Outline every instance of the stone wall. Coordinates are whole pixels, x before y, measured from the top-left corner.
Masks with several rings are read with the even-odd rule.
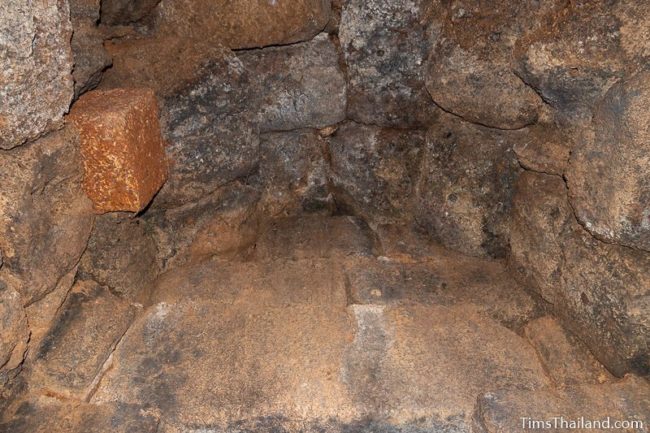
[[[9,383],[34,351],[74,285],[102,285],[104,294],[136,302],[159,271],[213,255],[244,255],[267,218],[303,214],[354,214],[373,227],[397,224],[464,254],[508,260],[515,274],[618,376],[630,371],[646,375],[650,369],[650,119],[646,111],[650,101],[650,6],[634,1],[595,2],[579,0],[542,2],[478,1],[356,0],[279,2],[168,0],[10,0],[0,5],[0,294],[0,384]],[[88,164],[89,155],[107,143],[89,141],[89,134],[125,144],[111,148],[110,167]],[[110,200],[116,185],[144,185],[128,204]],[[101,171],[109,196],[100,206],[87,179]],[[130,142],[150,143],[133,149]]]

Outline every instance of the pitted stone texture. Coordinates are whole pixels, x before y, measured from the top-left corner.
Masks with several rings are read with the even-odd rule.
[[[259,260],[273,260],[281,258],[295,260],[309,258],[328,258],[352,256],[370,256],[375,252],[376,248],[374,233],[362,219],[349,216],[323,217],[316,216],[291,217],[272,220],[264,227],[255,246],[255,258]]]
[[[513,54],[513,65],[520,77],[539,92],[544,100],[570,121],[590,119],[594,105],[615,82],[641,68],[645,67],[650,57],[650,40],[647,17],[650,13],[650,3],[630,1],[604,2],[593,2],[586,0],[577,0],[565,3],[562,8],[550,13],[540,26],[530,28],[527,34],[517,41]]]
[[[521,169],[512,150],[514,143],[521,140],[522,133],[517,131],[501,131],[464,122],[454,116],[444,115],[440,122],[432,126],[428,132],[417,188],[415,218],[418,224],[435,240],[452,249],[476,256],[506,257],[508,248],[508,221],[516,177]]]
[[[153,227],[159,253],[158,261],[163,264],[163,269],[168,269],[215,256],[226,257],[236,259],[246,252],[255,242],[258,231],[257,205],[261,195],[258,189],[244,183],[235,181],[196,202],[170,209],[152,209],[144,215],[149,227]]]
[[[258,114],[260,131],[291,130],[302,128],[322,128],[342,121],[345,117],[346,93],[345,79],[339,64],[337,49],[328,35],[323,33],[310,41],[286,47],[274,47],[238,53],[239,58],[254,79],[252,92],[258,99],[259,109]]]
[[[428,2],[420,0],[401,0],[395,1],[373,0],[352,0],[344,2],[342,9],[339,36],[348,69],[348,118],[359,122],[384,126],[409,127],[423,127],[435,119],[437,110],[425,88],[424,64],[431,47],[430,23],[434,20]]]
[[[428,60],[427,88],[435,102],[446,111],[453,113],[470,122],[501,129],[518,129],[534,123],[538,119],[543,100],[518,77],[513,73],[510,63],[514,44],[524,31],[539,26],[545,13],[557,6],[561,1],[531,2],[516,2],[501,0],[486,3],[469,0],[460,0],[446,3],[438,12],[439,18],[442,22],[439,36]]]
[[[157,33],[175,35],[184,39],[218,41],[233,49],[262,47],[272,45],[283,45],[308,40],[323,30],[329,20],[331,5],[329,0],[260,1],[244,0],[163,0],[156,9],[154,17]]]
[[[346,344],[352,337],[350,322],[345,310],[322,306],[295,305],[291,307],[272,308],[252,303],[243,306],[205,301],[183,301],[172,304],[160,303],[151,307],[131,327],[115,352],[112,369],[108,371],[92,400],[96,402],[137,402],[159,410],[166,422],[176,426],[179,431],[187,431],[189,426],[218,428],[235,421],[267,416],[282,416],[290,419],[313,420],[335,418],[350,420],[355,412],[340,375],[342,359]]]
[[[519,390],[502,390],[488,393],[480,397],[478,401],[474,430],[478,433],[514,433],[529,429],[539,429],[540,425],[529,421],[549,421],[550,425],[540,427],[549,431],[607,431],[614,428],[614,421],[641,421],[643,428],[631,426],[620,431],[633,432],[646,431],[647,416],[650,405],[650,385],[643,378],[628,376],[623,380],[612,384],[574,386],[561,390],[548,389],[531,391]],[[609,426],[594,427],[583,424],[585,428],[579,428],[581,418],[586,421],[602,421],[609,417]],[[561,425],[559,418],[556,425],[554,419],[560,417],[566,422],[576,422],[570,427]]]
[[[260,164],[259,171],[263,189],[260,207],[263,214],[273,217],[296,215],[305,212],[316,212],[329,213],[334,205],[329,186],[329,167],[326,160],[326,142],[316,130],[306,129],[286,132],[274,132],[262,134],[260,144]]]
[[[549,316],[545,316],[532,321],[525,326],[523,333],[536,350],[548,374],[556,386],[562,387],[571,385],[600,383],[614,379],[611,375],[593,356],[585,345],[574,336],[565,331],[555,319]]]
[[[352,214],[361,215],[368,220],[379,221],[389,221],[409,218],[410,211],[425,141],[425,131],[408,131],[376,127],[349,122],[341,126],[329,139],[329,148],[332,182],[338,207],[349,209]]]
[[[0,278],[21,294],[26,305],[33,303],[55,289],[61,278],[75,267],[86,246],[93,222],[92,204],[84,194],[81,183],[83,174],[78,137],[70,127],[53,133],[37,141],[8,152],[0,152],[0,183],[2,190],[0,197],[0,247],[3,263],[0,273]]]
[[[444,306],[420,305],[386,307],[376,305],[354,305],[349,309],[356,322],[355,339],[348,347],[342,373],[361,415],[367,418],[385,420],[394,425],[401,425],[418,420],[438,426],[424,431],[445,431],[468,432],[477,396],[489,390],[502,388],[538,389],[550,385],[534,351],[523,339],[484,315],[471,305]]]
[[[521,135],[514,145],[513,149],[519,162],[524,168],[534,171],[562,176],[565,172],[569,163],[569,159],[571,151],[574,147],[575,136],[572,128],[559,126],[540,122],[521,131]]]
[[[20,365],[24,358],[30,333],[26,315],[23,306],[23,302],[19,293],[6,286],[6,283],[0,283],[0,329],[0,386],[4,387],[8,379],[7,373]]]
[[[483,312],[510,329],[518,330],[530,320],[540,315],[539,310],[531,296],[513,278],[502,262],[467,256],[440,248],[436,253],[418,260],[407,260],[403,257],[393,259],[383,256],[378,258],[372,257],[348,258],[343,265],[349,288],[349,302],[359,304],[369,304],[393,306],[415,304],[452,306],[463,303],[473,303]]]
[[[571,166],[567,173],[570,199],[578,219],[587,230],[604,241],[644,250],[650,254],[650,115],[647,110],[650,105],[650,69],[614,85],[596,108],[592,124],[593,131],[585,131],[579,144],[575,147],[571,157]]]
[[[0,431],[10,433],[137,433],[158,433],[158,418],[145,410],[142,406],[130,405],[119,403],[100,405],[96,405],[75,401],[62,401],[56,398],[36,395],[31,395],[13,403],[11,407],[0,420]]]
[[[128,327],[134,315],[134,309],[125,301],[111,294],[109,290],[92,281],[78,283],[72,288],[48,332],[37,349],[30,379],[32,386],[61,395],[85,399],[91,394],[96,380],[113,349]]]
[[[123,211],[139,212],[147,205],[166,180],[168,167],[158,119],[157,100],[152,90],[144,89],[117,89],[108,91],[95,91],[84,95],[74,106],[69,119],[80,132],[84,171],[84,188],[86,193],[93,202],[96,212]]]
[[[113,25],[128,24],[139,21],[148,15],[156,6],[161,0],[102,0],[101,15],[101,22],[104,24]]]
[[[157,249],[151,226],[148,221],[141,218],[132,218],[131,214],[120,214],[112,213],[96,217],[94,227],[85,252],[80,262],[79,275],[83,278],[91,279],[128,299],[139,299],[140,295],[146,291],[160,271],[160,266]]]
[[[177,83],[173,93],[166,93],[161,109],[165,139],[170,142],[167,152],[172,163],[169,180],[156,199],[155,207],[171,208],[197,202],[236,180],[250,175],[259,163],[259,143],[258,128],[251,108],[254,104],[252,97],[252,85],[250,76],[239,59],[234,54],[221,51],[217,57],[208,57],[187,81]]]
[[[517,181],[510,235],[512,267],[518,276],[549,303],[564,325],[584,342],[598,359],[617,377],[631,371],[644,375],[650,371],[650,342],[647,337],[650,327],[650,276],[647,271],[650,267],[650,254],[625,247],[600,242],[588,233],[576,220],[568,201],[566,186],[561,177],[536,173],[524,172]]]
[[[227,304],[248,305],[252,307],[265,306],[280,307],[293,305],[334,306],[343,308],[347,305],[346,282],[341,265],[336,260],[326,259],[306,259],[295,261],[284,261],[280,260],[264,262],[227,261],[222,259],[211,259],[195,265],[180,267],[167,272],[157,279],[151,297],[152,305],[160,302],[173,303],[184,300],[209,300]]]
[[[67,0],[54,2],[46,0],[7,0],[0,5],[0,102],[0,149],[9,149],[36,138],[60,126],[63,115],[68,111],[73,92],[73,82],[71,74],[73,61],[70,46],[70,40],[72,29],[70,23],[70,12]]]

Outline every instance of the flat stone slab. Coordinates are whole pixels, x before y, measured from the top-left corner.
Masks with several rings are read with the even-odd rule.
[[[347,303],[347,298],[344,274],[341,267],[336,261],[328,259],[307,259],[295,261],[242,262],[213,259],[191,266],[187,266],[172,270],[159,277],[152,292],[151,299],[152,304],[163,302],[171,303],[185,299],[197,299],[210,300],[227,303],[248,303],[254,306],[283,306],[295,304],[302,304],[345,307]]]
[[[351,216],[319,217],[294,217],[278,219],[270,223],[257,241],[255,258],[262,260],[278,259],[279,258],[296,260],[305,258],[361,256],[369,256],[373,254],[375,247],[374,233],[362,220]]]
[[[6,413],[4,418],[0,419],[0,432],[7,433],[151,433],[157,433],[159,423],[157,417],[138,406],[116,403],[101,405],[96,405],[73,401],[63,402],[57,399],[40,396],[29,396],[25,399],[14,403]]]
[[[427,304],[450,305],[461,303],[472,303],[478,306],[493,318],[510,328],[519,329],[530,319],[536,317],[539,313],[534,301],[510,276],[502,262],[464,256],[449,252],[433,255],[414,262],[384,257],[369,257],[349,258],[344,264],[349,287],[351,302],[361,304],[391,305],[420,303]]]
[[[521,432],[524,426],[529,429],[540,428],[550,432],[569,431],[608,431],[607,427],[593,425],[589,426],[585,422],[610,420],[610,428],[614,428],[615,421],[641,421],[643,427],[628,424],[614,431],[631,432],[648,432],[647,422],[650,416],[650,385],[647,380],[633,376],[628,376],[619,382],[596,385],[591,384],[569,387],[564,390],[542,389],[534,391],[514,390],[504,390],[485,394],[479,400],[476,416],[476,431],[486,433],[500,433]],[[540,423],[549,423],[542,428]]]
[[[129,326],[135,314],[135,309],[126,301],[115,296],[106,288],[91,281],[77,283],[71,290],[36,352],[30,382],[34,388],[41,388],[56,395],[84,399],[91,393],[96,379],[100,374],[105,363],[116,345]]]
[[[526,341],[471,306],[426,306],[392,307],[373,305],[356,305],[348,308],[306,305],[279,308],[247,303],[227,303],[187,300],[173,304],[159,303],[151,307],[129,330],[115,352],[112,365],[92,398],[93,403],[121,402],[146,406],[160,415],[163,432],[214,431],[373,431],[377,428],[388,431],[468,431],[477,396],[493,389],[506,388],[538,389],[550,384],[533,349]]]

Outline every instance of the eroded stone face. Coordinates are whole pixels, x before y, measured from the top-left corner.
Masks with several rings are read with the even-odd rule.
[[[644,250],[650,254],[650,117],[648,110],[650,103],[650,71],[643,71],[630,78],[622,81],[613,86],[596,108],[592,124],[593,131],[587,130],[582,134],[581,141],[575,148],[572,154],[570,169],[567,174],[571,202],[581,223],[589,232],[606,241]]]
[[[461,117],[470,122],[501,129],[517,129],[535,123],[539,117],[542,106],[542,99],[513,72],[510,63],[514,44],[526,30],[539,27],[544,15],[555,8],[561,2],[514,2],[503,0],[486,3],[461,0],[447,3],[436,9],[441,29],[435,45],[429,55],[427,69],[427,88],[435,102],[445,110]]]
[[[649,346],[647,336],[650,329],[650,321],[647,312],[650,307],[650,283],[647,269],[650,269],[650,254],[598,241],[579,225],[568,202],[566,186],[561,177],[527,172],[518,179],[511,230],[512,268],[545,299],[550,303],[565,325],[587,344],[597,358],[615,374],[620,376],[629,371],[647,375]]]
[[[54,2],[43,0],[32,1],[24,0],[7,0],[0,5],[0,102],[0,149],[13,148],[61,126],[62,117],[68,110],[73,92],[73,82],[71,74],[73,62],[70,44],[71,30],[68,0]]]
[[[0,277],[22,295],[25,304],[30,304],[40,299],[55,288],[60,278],[74,268],[85,248],[93,223],[92,203],[85,195],[81,186],[83,170],[79,148],[79,139],[75,131],[69,127],[61,131],[53,133],[33,143],[11,151],[0,153],[0,183],[2,190],[0,197],[0,247],[3,259]]]
[[[622,1],[609,3],[579,0],[569,3],[546,17],[540,26],[531,29],[518,41],[513,54],[513,66],[520,77],[539,92],[546,102],[563,115],[571,119],[589,119],[594,105],[615,82],[646,63],[650,54],[650,40],[647,19],[650,7],[646,2]]]
[[[346,95],[346,85],[344,76],[340,66],[336,47],[327,34],[320,34],[311,41],[286,47],[275,47],[243,52],[238,55],[251,77],[251,92],[255,97],[254,104],[259,106],[257,110],[260,131],[286,131],[301,128],[322,128],[342,121],[345,117]]]
[[[18,367],[23,360],[27,347],[29,335],[29,328],[23,305],[23,301],[19,293],[12,289],[7,287],[6,283],[0,283],[0,317],[0,351],[0,384],[4,387],[7,381],[7,374],[12,370]]]
[[[308,40],[325,28],[330,16],[331,0],[264,1],[238,0],[162,0],[155,11],[156,30],[160,33],[171,34],[190,39],[201,40],[220,41],[230,48],[252,48],[273,45],[283,45]]]
[[[436,110],[425,88],[424,81],[424,66],[431,44],[430,27],[434,18],[427,2],[419,0],[382,1],[352,0],[343,3],[339,32],[340,42],[347,68],[349,100],[347,112],[350,119],[360,122],[384,126],[411,127],[422,127],[435,118]]]
[[[415,218],[428,234],[449,248],[477,256],[503,257],[507,254],[508,236],[508,217],[512,202],[514,182],[520,169],[512,149],[514,143],[521,139],[521,135],[513,132],[504,132],[464,122],[454,116],[446,115],[443,122],[433,125],[428,132],[417,188]]]
[[[349,122],[342,125],[329,139],[329,151],[332,174],[332,184],[338,206],[369,220],[386,221],[404,219],[409,219],[414,192],[425,140],[425,132],[417,130],[408,131],[370,126]]]
[[[158,118],[157,100],[152,90],[146,89],[117,89],[108,91],[95,91],[84,95],[75,105],[69,119],[80,133],[84,173],[84,190],[93,203],[96,212],[123,211],[138,212],[148,204],[167,178],[167,163]]]

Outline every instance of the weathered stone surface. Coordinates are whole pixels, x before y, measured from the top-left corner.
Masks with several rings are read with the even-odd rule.
[[[85,399],[90,395],[106,361],[116,345],[128,327],[134,315],[134,308],[124,301],[111,294],[109,290],[91,281],[78,283],[72,288],[51,327],[36,351],[30,379],[34,387],[40,387],[57,394]]]
[[[571,203],[581,224],[594,235],[606,241],[644,250],[650,254],[650,115],[647,110],[650,105],[650,70],[646,70],[613,86],[596,108],[592,123],[593,131],[585,131],[580,142],[574,149],[571,159],[571,168],[567,173]]]
[[[257,167],[259,160],[259,139],[253,113],[248,110],[250,99],[250,84],[249,77],[242,64],[233,54],[212,60],[199,70],[195,78],[179,90],[164,99],[162,110],[165,137],[170,143],[167,151],[172,164],[169,180],[156,201],[156,206],[169,208],[195,202],[234,180],[248,176]]]
[[[172,303],[184,300],[209,300],[226,304],[249,305],[253,308],[264,306],[280,307],[293,305],[336,306],[343,308],[347,305],[346,283],[341,265],[337,261],[328,259],[307,259],[295,261],[287,261],[277,260],[265,262],[257,262],[228,261],[221,259],[212,259],[195,265],[172,269],[159,277],[151,294],[151,303],[156,304],[161,302]]]
[[[453,113],[471,122],[502,129],[518,129],[537,121],[542,104],[541,98],[512,72],[510,62],[513,46],[524,30],[538,27],[545,12],[554,8],[558,1],[542,2],[515,2],[501,0],[488,3],[461,1],[448,2],[440,13],[443,22],[439,37],[429,57],[427,75],[427,88],[435,102],[445,110]]]
[[[78,137],[69,127],[62,131],[53,133],[35,142],[9,152],[0,152],[0,183],[2,190],[0,197],[0,247],[4,264],[0,270],[0,278],[21,294],[26,305],[40,299],[55,288],[60,279],[74,268],[85,248],[93,223],[92,204],[84,194],[81,185],[82,168]]]
[[[160,132],[157,103],[154,93],[148,89],[115,89],[107,91],[96,91],[83,95],[74,106],[70,115],[70,120],[78,130],[81,138],[81,152],[83,157],[84,177],[84,190],[93,202],[95,210],[99,213],[114,211],[127,211],[138,212],[147,205],[166,180],[168,166],[164,151],[164,144]]]
[[[258,114],[260,131],[283,130],[291,130],[301,128],[320,128],[340,122],[345,118],[346,92],[345,79],[340,67],[336,47],[327,34],[322,33],[309,42],[283,47],[274,47],[244,52],[237,54],[254,79],[252,91],[259,99],[259,109]]]
[[[348,117],[358,122],[386,126],[409,127],[423,127],[435,119],[436,108],[426,90],[424,81],[424,65],[431,43],[429,28],[433,13],[428,2],[420,0],[401,0],[388,2],[381,0],[350,0],[343,3],[339,36],[347,67],[348,81]]]
[[[83,277],[91,279],[130,299],[138,299],[139,294],[143,293],[153,281],[160,271],[160,265],[158,261],[158,253],[153,234],[153,230],[146,221],[140,218],[132,218],[128,215],[118,214],[108,214],[96,218],[94,227],[85,252],[80,263],[80,272]]]
[[[94,405],[75,401],[62,402],[55,398],[50,398],[43,396],[30,396],[29,398],[15,402],[10,410],[5,413],[0,423],[0,431],[10,433],[129,433],[156,433],[158,429],[158,418],[140,406],[115,403],[100,405]]]
[[[373,232],[364,221],[358,218],[347,216],[328,217],[312,216],[282,218],[270,221],[263,229],[255,245],[255,257],[262,260],[283,258],[288,259],[321,258],[355,256],[371,256],[375,250],[375,240]]]
[[[240,182],[233,182],[197,202],[167,210],[155,209],[145,215],[149,225],[153,227],[159,253],[159,262],[163,263],[164,269],[215,256],[222,256],[236,258],[254,244],[258,231],[259,220],[256,212],[260,194],[258,189]]]
[[[350,122],[341,126],[329,140],[329,151],[332,174],[332,184],[334,188],[337,205],[350,210],[352,214],[361,215],[369,220],[393,220],[403,218],[408,218],[419,168],[419,164],[425,141],[425,133],[421,131],[407,131],[363,125]]]
[[[343,265],[349,285],[349,302],[360,304],[397,305],[419,304],[454,305],[462,303],[473,303],[482,311],[509,328],[519,329],[529,320],[538,316],[539,312],[532,297],[524,291],[500,262],[470,257],[446,250],[441,250],[436,254],[414,262],[384,257],[347,259]]]
[[[319,212],[328,213],[334,205],[329,186],[329,167],[325,159],[327,143],[317,131],[309,129],[286,132],[277,132],[267,133],[261,136],[260,147],[260,161],[259,172],[263,188],[263,192],[260,207],[263,214],[273,217],[294,215],[304,212]]]
[[[355,339],[347,348],[343,374],[351,394],[362,415],[372,419],[386,420],[395,425],[402,425],[419,419],[430,425],[425,431],[468,432],[477,396],[490,389],[509,388],[537,389],[549,385],[533,350],[523,339],[467,305],[388,307],[373,305],[354,305],[350,309],[356,321]]]
[[[525,168],[534,171],[562,176],[565,172],[568,165],[571,151],[574,147],[574,138],[572,132],[567,128],[563,128],[551,124],[539,123],[521,131],[521,135],[513,147],[513,149],[520,164]]]
[[[6,380],[5,373],[18,367],[23,360],[29,337],[29,328],[22,300],[19,293],[6,286],[5,282],[0,284],[0,329],[0,385],[4,387]]]
[[[240,306],[218,303],[185,301],[173,304],[160,303],[151,307],[128,331],[115,353],[112,365],[93,398],[93,402],[138,402],[159,410],[165,421],[177,427],[174,431],[205,428],[224,428],[229,422],[258,417],[271,416],[302,420],[335,418],[350,419],[354,410],[340,376],[341,362],[346,344],[352,338],[350,323],[344,309],[335,309],[324,306],[297,306],[278,308],[256,307],[252,304]]]
[[[77,99],[81,94],[93,89],[98,85],[102,77],[103,70],[110,66],[112,62],[111,58],[108,54],[103,45],[103,37],[101,33],[93,22],[84,18],[84,20],[73,20],[74,33],[71,42],[71,46],[74,58],[74,68],[72,72],[74,81],[74,94]]]
[[[160,36],[145,38],[126,38],[114,41],[106,41],[106,48],[113,60],[113,67],[106,71],[100,85],[100,89],[108,89],[126,87],[141,87],[154,89],[158,96],[166,97],[173,95],[191,82],[199,79],[206,72],[202,69],[209,63],[221,60],[227,62],[230,55],[230,61],[234,62],[234,57],[220,44],[209,45],[205,43],[190,41],[178,38]],[[223,63],[220,67],[224,67],[228,63]]]
[[[486,433],[513,433],[528,429],[544,429],[557,432],[570,430],[585,431],[605,431],[616,428],[614,422],[642,421],[642,428],[629,424],[621,428],[622,431],[633,432],[644,431],[650,404],[650,385],[642,378],[630,376],[617,383],[597,385],[586,385],[571,387],[561,391],[550,389],[532,391],[518,390],[503,390],[486,394],[479,399],[476,416],[475,431]],[[581,417],[585,421],[603,421],[609,417],[610,425],[579,425]],[[530,424],[533,420],[550,422],[549,426]],[[563,422],[576,424],[560,424]]]
[[[155,12],[156,27],[159,33],[175,35],[195,40],[218,41],[233,49],[288,44],[308,40],[325,28],[330,16],[330,0],[309,0],[257,2],[249,0],[162,0]]]
[[[520,170],[512,149],[513,144],[521,138],[518,132],[505,132],[470,124],[450,115],[444,115],[443,121],[432,126],[428,132],[417,187],[415,218],[418,223],[436,240],[448,247],[472,255],[481,256],[504,257],[507,251],[508,233],[507,221],[511,204],[515,178]]]
[[[596,360],[583,343],[564,330],[556,320],[548,315],[532,321],[525,326],[524,333],[526,337],[535,348],[547,372],[555,385],[562,387],[570,385],[596,383],[600,383],[613,379],[608,371]]]
[[[152,11],[161,0],[102,0],[101,17],[101,23],[110,25],[129,24],[140,20],[152,12]]]
[[[631,370],[646,375],[650,369],[648,364],[650,347],[648,338],[650,327],[650,277],[647,271],[650,267],[650,254],[624,247],[602,243],[594,238],[578,224],[568,203],[565,182],[557,176],[526,172],[519,177],[513,208],[511,239],[513,269],[550,304],[568,329],[585,342],[595,356],[617,377]]]
[[[67,0],[54,3],[44,0],[32,1],[14,0],[3,2],[0,6],[0,101],[0,149],[9,149],[22,144],[60,126],[62,117],[68,110],[73,92],[73,82],[71,74],[73,61],[70,46],[71,28],[69,16],[70,12]]]
[[[620,78],[647,62],[650,55],[647,17],[650,12],[650,5],[644,2],[621,1],[609,3],[579,0],[566,3],[562,8],[549,15],[542,26],[536,29],[531,29],[527,35],[519,40],[513,54],[518,75],[540,93],[545,101],[569,118],[590,117],[593,104]]]

